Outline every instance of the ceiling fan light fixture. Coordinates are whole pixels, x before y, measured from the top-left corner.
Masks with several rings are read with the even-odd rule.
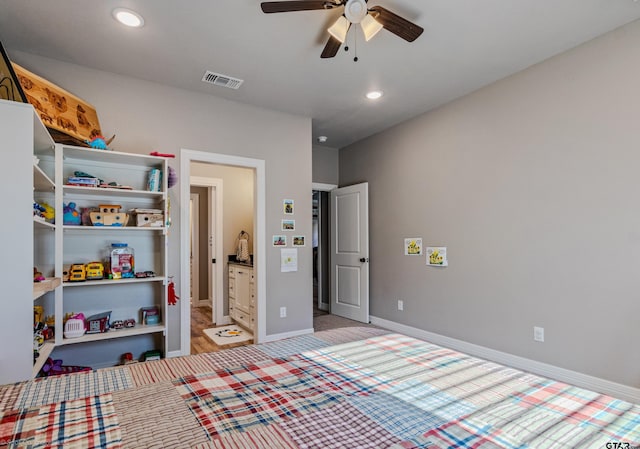
[[[331,36],[332,36],[343,44],[346,39],[346,36],[350,26],[350,22],[342,14],[338,19],[328,30]]]
[[[119,22],[124,25],[131,27],[136,28],[142,27],[144,24],[144,20],[142,16],[136,12],[132,10],[124,8],[115,8],[112,12],[113,17]]]
[[[361,22],[360,24],[364,33],[365,41],[368,41],[376,35],[379,31],[383,29],[383,25],[376,21],[372,16],[368,14]]]

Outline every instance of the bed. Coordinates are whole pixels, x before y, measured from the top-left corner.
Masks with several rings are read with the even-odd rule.
[[[220,448],[248,449],[339,448],[405,449],[414,448],[630,448],[640,445],[640,406],[476,358],[410,337],[375,328],[360,327],[330,330],[271,343],[239,347],[225,351],[133,364],[88,372],[43,378],[0,387],[0,448],[190,448],[197,449]]]

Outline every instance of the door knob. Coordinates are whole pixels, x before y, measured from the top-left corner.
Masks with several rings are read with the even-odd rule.
[[[368,258],[363,258],[365,257],[359,259],[361,263],[363,263],[368,262]]]

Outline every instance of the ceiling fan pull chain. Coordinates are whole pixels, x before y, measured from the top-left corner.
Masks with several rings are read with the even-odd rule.
[[[353,61],[356,62],[358,61],[357,52],[357,34],[358,34],[356,30],[355,29],[353,33],[354,43],[354,57]],[[358,28],[358,24],[353,24],[355,25],[354,28]]]

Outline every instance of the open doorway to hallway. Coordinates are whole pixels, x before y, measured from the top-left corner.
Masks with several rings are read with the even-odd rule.
[[[329,307],[330,303],[329,250],[329,191],[313,190],[312,195],[312,211],[313,215],[312,226],[313,262],[313,314],[314,318],[330,313]]]

